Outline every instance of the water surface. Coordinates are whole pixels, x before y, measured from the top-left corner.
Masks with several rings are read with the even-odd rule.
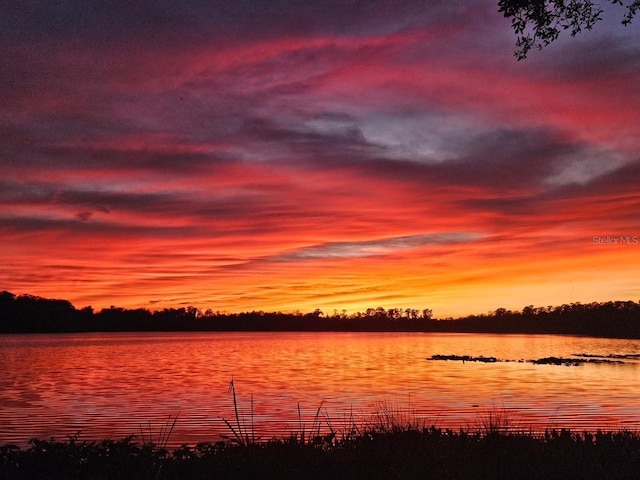
[[[170,441],[172,445],[220,440],[220,435],[230,433],[221,418],[236,421],[228,383],[233,378],[241,408],[247,413],[246,423],[250,423],[250,397],[257,431],[262,437],[282,436],[299,428],[297,404],[308,427],[319,407],[336,429],[353,417],[367,420],[373,411],[390,408],[442,427],[474,426],[491,411],[506,413],[517,428],[636,429],[640,426],[640,363],[630,358],[621,363],[591,364],[573,367],[513,362],[491,364],[425,360],[435,354],[482,355],[514,360],[526,360],[549,356],[566,357],[579,353],[603,355],[640,353],[640,341],[544,335],[492,335],[407,333],[206,333],[104,333],[49,335],[0,335],[0,445],[11,442],[23,445],[31,438],[60,438],[80,432],[83,439],[120,438],[130,434],[158,436],[169,415],[180,415]]]

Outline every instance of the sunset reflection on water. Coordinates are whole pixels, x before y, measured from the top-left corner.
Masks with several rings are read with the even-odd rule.
[[[0,439],[0,444],[15,442],[23,444],[30,438],[64,437],[80,432],[84,439],[119,438],[132,434],[157,434],[170,415],[180,415],[170,441],[175,445],[217,440],[229,432],[222,419],[236,420],[228,384],[233,379],[240,405],[249,423],[251,396],[256,431],[264,438],[285,435],[299,428],[298,403],[306,426],[311,425],[320,405],[324,421],[336,426],[354,417],[366,422],[381,407],[408,413],[430,425],[455,428],[473,426],[492,411],[508,416],[514,428],[542,430],[549,427],[633,429],[640,427],[640,372],[636,360],[625,359],[623,364],[589,364],[576,367],[531,364],[517,361],[582,353],[603,355],[640,353],[640,341],[555,336],[370,333],[137,333],[127,334],[23,335],[0,336]],[[483,363],[426,360],[434,354],[492,356],[513,362]]]

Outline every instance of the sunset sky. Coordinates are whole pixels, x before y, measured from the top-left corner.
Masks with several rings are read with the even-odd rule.
[[[364,311],[367,307],[432,308],[436,317],[573,302],[640,299],[640,210],[640,18],[627,27],[619,25],[625,10],[610,5],[596,28],[572,39],[568,34],[520,63],[514,57],[515,35],[493,1],[299,1],[68,1],[10,1],[0,12],[0,290],[69,300],[77,307],[141,307],[153,309],[191,305],[216,311]]]

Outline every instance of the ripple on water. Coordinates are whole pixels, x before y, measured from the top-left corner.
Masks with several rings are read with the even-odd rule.
[[[60,438],[80,432],[84,439],[120,438],[133,434],[158,435],[170,415],[180,415],[171,439],[173,444],[213,441],[230,432],[222,418],[235,422],[234,404],[227,387],[232,376],[237,389],[237,399],[247,425],[250,421],[252,395],[256,435],[265,438],[283,436],[313,425],[320,404],[323,428],[345,429],[354,421],[375,422],[375,412],[385,408],[400,419],[416,417],[426,423],[449,428],[476,426],[490,415],[501,414],[517,427],[538,429],[567,427],[575,429],[620,428],[637,429],[640,424],[639,341],[550,336],[496,336],[490,335],[287,333],[224,334],[214,333],[174,334],[145,333],[38,336],[0,336],[0,364],[9,366],[0,372],[0,443],[26,444],[29,438]],[[605,364],[568,367],[512,362],[507,363],[429,362],[424,359],[442,352],[512,358],[568,357],[577,352],[590,355],[625,355],[625,365]]]

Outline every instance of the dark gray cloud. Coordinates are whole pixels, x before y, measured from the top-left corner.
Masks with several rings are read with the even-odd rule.
[[[576,145],[562,141],[557,134],[544,130],[517,130],[496,130],[461,142],[461,155],[456,159],[440,163],[434,167],[434,173],[445,183],[480,185],[490,188],[503,189],[526,187],[536,187],[549,175],[561,157],[576,150]]]
[[[86,171],[90,179],[92,175],[101,171],[140,173],[155,173],[169,175],[190,175],[196,173],[212,173],[218,168],[236,164],[240,161],[232,154],[218,153],[191,153],[177,150],[171,151],[173,147],[169,144],[165,147],[168,151],[156,150],[154,145],[145,145],[142,140],[140,147],[128,149],[107,148],[83,146],[46,146],[30,145],[25,149],[20,149],[4,161],[5,164],[19,165],[23,168],[29,168],[36,172],[40,169],[45,171],[54,170],[62,170],[70,168]]]
[[[418,184],[476,186],[499,192],[512,189],[525,188],[536,190],[544,187],[544,181],[551,177],[570,159],[579,158],[589,151],[590,146],[562,139],[561,133],[546,129],[502,129],[490,130],[451,140],[446,159],[440,159],[437,155],[432,159],[392,158],[390,148],[367,139],[357,127],[351,126],[340,131],[320,133],[311,133],[282,129],[261,131],[262,138],[299,146],[297,153],[306,154],[301,157],[318,168],[356,169],[362,176],[384,179],[394,179]]]
[[[42,216],[12,215],[8,216],[1,215],[0,220],[0,230],[6,236],[24,233],[35,233],[41,236],[50,232],[57,232],[72,237],[77,240],[98,236],[105,240],[117,238],[122,240],[126,238],[182,238],[189,233],[193,233],[192,228],[180,226],[162,225],[158,224],[151,226],[108,222],[86,221],[76,216],[68,218],[53,218]]]
[[[65,188],[55,184],[37,183],[20,184],[9,182],[0,182],[0,202],[5,205],[24,206],[38,206],[44,209],[59,207],[77,210],[76,217],[83,221],[89,220],[93,214],[108,214],[113,212],[145,215],[166,216],[170,218],[180,216],[200,216],[204,219],[227,220],[251,214],[256,211],[266,210],[271,207],[261,198],[248,192],[244,194],[240,192],[231,197],[217,197],[215,192],[208,196],[198,195],[188,191],[182,191],[151,193],[120,192],[116,190],[77,190],[69,187]]]
[[[413,0],[383,0],[367,1],[359,0],[312,2],[302,2],[291,0],[210,1],[204,0],[187,0],[182,2],[141,0],[137,2],[95,0],[91,1],[68,0],[60,2],[34,1],[30,2],[10,1],[3,9],[0,26],[9,39],[32,37],[109,41],[123,36],[142,39],[174,41],[185,36],[213,35],[217,37],[240,39],[266,38],[285,35],[311,35],[349,32],[353,34],[386,34],[420,23],[429,23],[464,19],[466,10],[470,8],[467,2],[417,2]]]

